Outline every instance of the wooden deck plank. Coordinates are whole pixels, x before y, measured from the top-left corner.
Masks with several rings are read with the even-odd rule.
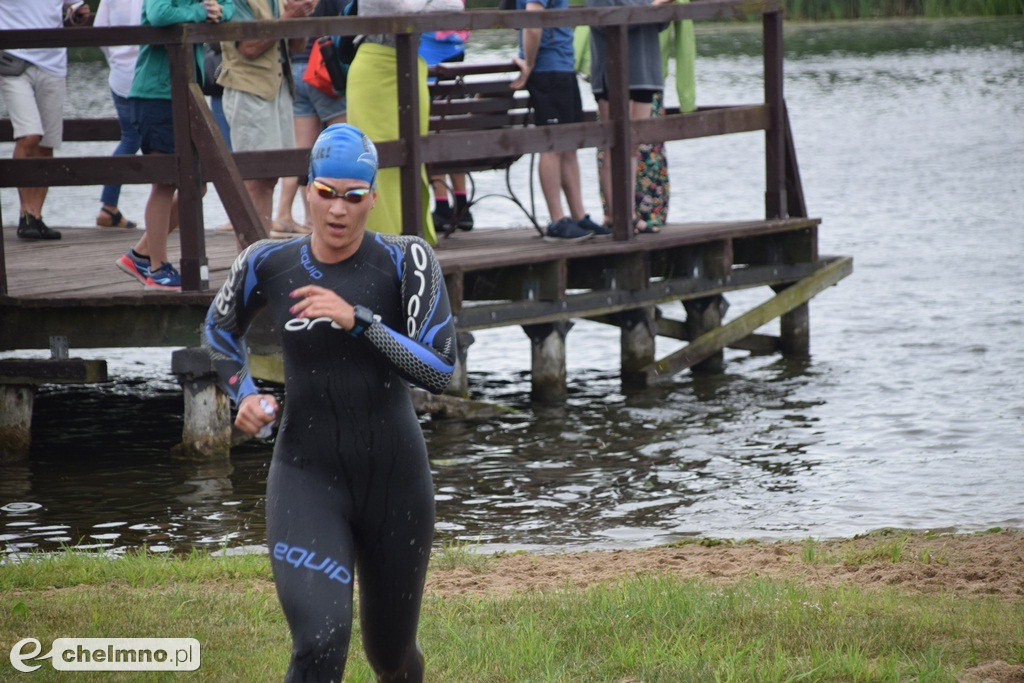
[[[30,305],[46,305],[47,301],[64,305],[71,301],[88,305],[209,301],[225,280],[238,251],[233,233],[205,232],[210,272],[210,291],[201,293],[147,292],[115,267],[115,259],[141,236],[141,231],[88,228],[60,228],[64,239],[53,242],[40,242],[17,239],[15,227],[4,228],[9,298]],[[776,220],[701,222],[666,225],[660,234],[649,234],[627,242],[616,242],[609,236],[578,243],[545,242],[532,228],[496,229],[478,229],[440,238],[436,250],[444,272],[468,271],[637,252],[653,252],[720,239],[751,237],[818,226],[819,219],[797,218]],[[176,262],[181,252],[174,235],[169,243],[169,257]]]

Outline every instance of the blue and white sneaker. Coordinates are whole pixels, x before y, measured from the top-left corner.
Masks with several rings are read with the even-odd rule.
[[[159,269],[151,270],[145,282],[145,289],[150,290],[181,291],[181,280],[179,272],[168,262],[164,262]]]
[[[547,241],[584,241],[593,237],[594,233],[588,230],[582,228],[568,217],[563,218],[548,225],[545,236],[542,238]]]
[[[116,263],[116,266],[125,273],[137,279],[145,286],[150,273],[150,260],[137,257],[131,249],[121,256]]]
[[[592,232],[596,235],[610,235],[614,232],[609,225],[604,225],[598,224],[591,219],[589,214],[585,214],[580,220],[576,222],[579,227]]]

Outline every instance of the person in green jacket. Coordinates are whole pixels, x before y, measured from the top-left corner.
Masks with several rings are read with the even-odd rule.
[[[161,45],[143,45],[140,49],[129,97],[132,124],[138,128],[143,154],[174,154],[173,120],[171,102],[171,74],[166,46]],[[172,229],[177,226],[178,207],[173,184],[153,184],[145,210],[145,235],[118,260],[117,267],[143,284],[146,289],[179,291],[181,286],[180,275],[167,258],[167,238]],[[233,0],[144,0],[141,26],[167,26],[186,23],[230,21],[235,11]],[[195,44],[196,73],[202,83],[204,62],[201,44]]]

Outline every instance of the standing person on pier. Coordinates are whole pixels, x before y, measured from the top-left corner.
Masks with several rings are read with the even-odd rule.
[[[121,131],[121,138],[113,155],[134,155],[141,148],[138,130],[131,123],[129,96],[139,50],[137,45],[101,47],[110,69],[108,83]],[[95,27],[118,26],[138,26],[141,21],[143,0],[101,0],[94,23]],[[137,227],[136,223],[124,217],[118,209],[121,185],[111,184],[103,187],[101,194],[101,208],[96,220],[97,226],[133,229]]]
[[[301,51],[306,44],[307,38],[284,39],[271,38],[222,43],[222,67],[217,83],[224,87],[223,107],[230,128],[233,152],[289,149],[295,147],[293,104],[294,85],[289,56],[290,51]],[[312,0],[234,0],[237,10],[236,21],[271,20],[309,17],[317,4]],[[273,195],[278,177],[245,179],[244,184],[267,232],[272,231]]]
[[[364,36],[349,70],[347,92],[349,123],[363,130],[374,143],[399,139],[399,110],[397,72],[397,46],[394,34],[371,34]],[[431,244],[436,242],[435,226],[429,209],[430,193],[425,167],[421,168],[419,186],[412,188],[402,188],[399,167],[381,169],[379,181],[379,201],[368,225],[369,229],[380,233],[401,234],[404,222],[401,204],[402,192],[420,192],[424,209],[421,229],[424,237]],[[463,11],[463,0],[364,0],[358,7],[358,16]],[[426,62],[420,56],[418,60],[419,128],[421,135],[427,135],[429,123],[429,97]]]
[[[279,407],[273,395],[259,393],[249,374],[243,332],[259,310],[265,308],[276,323],[284,359],[286,401],[267,481],[267,536],[277,591],[291,631],[293,646],[287,681],[342,680],[351,635],[353,580],[358,573],[362,635],[367,658],[380,681],[423,681],[424,663],[415,638],[433,534],[434,498],[427,454],[406,381],[440,394],[450,381],[456,355],[455,331],[440,266],[429,245],[419,237],[376,234],[367,230],[367,220],[376,202],[377,156],[374,145],[359,129],[340,123],[321,132],[312,150],[307,193],[314,233],[284,242],[259,241],[241,254],[209,310],[203,336],[223,388],[239,407],[235,425],[254,436],[274,421]]]
[[[51,158],[62,141],[63,127],[63,107],[66,96],[67,48],[51,48],[22,48],[3,51],[0,57],[0,91],[10,115],[15,141],[13,158]],[[0,33],[7,30],[60,28],[64,25],[86,25],[92,18],[90,7],[81,3],[76,7],[68,0],[0,0]],[[19,238],[37,240],[59,240],[61,233],[48,227],[42,220],[42,210],[49,188],[45,187],[18,187],[20,210],[17,234]]]
[[[443,175],[431,176],[430,180],[434,192],[435,206],[432,216],[435,228],[447,233],[457,228],[468,231],[474,227],[474,220],[467,200],[467,174],[463,172],[452,172],[447,176],[451,181],[452,198],[449,203],[448,186]],[[429,67],[444,63],[464,62],[465,58],[465,46],[470,34],[468,30],[444,31],[426,32],[420,35],[419,54]],[[428,85],[432,85],[437,80],[432,78]]]
[[[574,67],[573,34],[571,27],[556,27],[551,29],[527,28],[520,31],[519,54],[513,59],[521,71],[520,76],[510,83],[512,90],[527,88],[536,125],[550,125],[582,122],[582,105]],[[540,153],[538,174],[550,217],[544,239],[551,241],[584,241],[597,234],[611,234],[610,230],[594,222],[584,213],[579,166],[575,148]],[[516,0],[516,10],[542,11],[568,8],[568,0]],[[563,210],[562,197],[563,193],[570,212],[567,217]]]
[[[130,93],[131,120],[139,132],[143,154],[174,154],[174,139],[169,58],[164,45],[142,45],[140,49]],[[180,274],[168,260],[167,251],[168,234],[178,225],[178,210],[175,184],[153,184],[145,210],[145,235],[116,262],[117,267],[143,284],[146,289],[180,291],[181,285]],[[186,23],[229,21],[234,14],[233,0],[144,0],[141,26],[167,26]],[[194,49],[195,66],[201,81],[204,71],[203,44],[195,44]]]
[[[295,91],[293,105],[295,145],[302,150],[312,147],[319,133],[327,126],[338,123],[344,123],[346,119],[346,101],[344,96],[332,96],[320,91],[302,79],[310,59],[312,47],[316,39],[312,38],[306,41],[302,49],[291,53],[292,77]],[[297,223],[293,217],[293,205],[299,186],[299,178],[290,176],[281,179],[281,187],[271,236],[289,237],[295,234],[308,234],[310,221],[308,205],[303,192],[300,196],[303,206],[303,223]],[[344,2],[340,0],[319,0],[310,16],[330,17],[341,16],[344,12]]]
[[[662,54],[659,32],[666,26],[654,24],[644,24],[630,27],[628,34],[629,95],[628,114],[630,120],[650,118],[654,99],[663,92],[664,84]],[[603,27],[596,26],[591,28],[591,64],[590,77],[591,87],[598,106],[599,118],[607,122],[610,116],[609,94],[607,84],[607,48]],[[599,164],[599,180],[605,203],[605,215],[602,224],[611,230],[612,199],[610,163]],[[675,0],[586,0],[586,7],[649,6],[668,4]],[[635,234],[660,232],[659,228],[651,222],[638,218],[635,213],[635,205],[631,202],[632,228]],[[637,158],[635,149],[632,154],[630,173],[635,185]]]

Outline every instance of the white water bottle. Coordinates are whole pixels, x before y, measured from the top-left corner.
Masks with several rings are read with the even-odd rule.
[[[256,434],[257,438],[267,438],[271,436],[275,422],[270,422],[262,427]],[[260,406],[266,415],[274,415],[276,411],[266,399],[262,398],[260,400]]]

